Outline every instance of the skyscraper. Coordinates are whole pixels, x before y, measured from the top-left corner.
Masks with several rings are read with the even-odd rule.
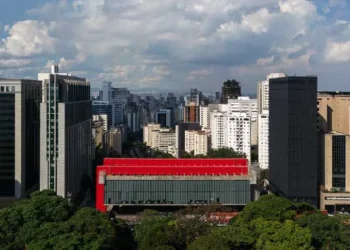
[[[39,149],[40,145],[40,113],[41,91],[41,82],[33,80],[19,80],[1,79],[0,82],[0,196],[22,197],[24,193],[32,188],[39,183],[39,159],[40,153]]]
[[[229,98],[230,99],[237,99],[240,95],[241,97],[241,87],[240,83],[233,79],[234,80],[227,80],[227,81],[223,83],[221,94],[221,103],[223,104],[227,104]]]
[[[287,77],[270,79],[269,109],[270,109],[269,139],[270,157],[269,161],[270,173],[270,183],[281,195],[292,199],[305,200],[313,204],[317,203],[318,183],[318,149],[317,126],[317,77],[310,76],[304,77]]]
[[[260,168],[266,169],[269,168],[269,79],[284,77],[287,76],[283,73],[272,73],[267,76],[266,80],[258,82],[257,92],[258,108],[258,122],[257,126],[258,136],[258,150],[259,148],[258,160]]]
[[[184,122],[194,122],[199,123],[200,121],[200,112],[201,96],[202,96],[201,92],[196,89],[191,89],[191,93],[186,96],[185,97],[184,118]]]
[[[90,83],[85,79],[66,74],[58,73],[58,67],[52,67],[51,73],[39,73],[38,78],[42,83],[42,102],[40,106],[40,178],[40,190],[49,189],[55,191],[59,195],[63,197],[75,196],[79,192],[81,181],[84,176],[91,176],[91,147],[92,141],[90,135],[92,134],[91,130],[92,116],[90,94]]]

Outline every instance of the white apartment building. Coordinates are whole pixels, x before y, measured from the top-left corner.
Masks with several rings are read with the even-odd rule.
[[[269,108],[269,79],[284,77],[287,76],[283,73],[272,73],[267,76],[266,80],[265,80],[258,82],[257,92],[258,106],[258,113],[261,114],[262,112],[262,110],[268,110]]]
[[[210,137],[208,132],[202,131],[190,130],[186,130],[185,133],[185,150],[188,154],[189,153],[193,152],[195,156],[196,155],[206,155],[210,147],[210,143],[209,141]]]
[[[176,140],[175,131],[171,129],[167,128],[162,128],[159,130],[153,130],[152,133],[152,148],[153,148],[166,153],[173,153],[172,151],[170,152],[168,151],[171,149],[174,147],[175,147]]]
[[[238,99],[228,99],[228,112],[230,113],[235,112],[246,113],[249,118],[250,116],[251,124],[251,133],[250,131],[251,137],[251,145],[257,145],[258,143],[258,128],[257,123],[258,117],[257,119],[258,113],[258,106],[257,99],[251,99],[248,97],[242,96],[244,97],[238,97]]]
[[[214,110],[214,111],[210,113],[210,118],[211,138],[211,146],[213,149],[217,149],[222,148],[226,146],[224,141],[225,133],[225,125],[224,127],[225,121],[226,113],[217,111]]]
[[[224,131],[225,131],[223,140],[226,147],[231,148],[235,151],[240,153],[244,153],[249,161],[250,163],[251,155],[251,118],[245,113],[240,113],[236,112],[232,113],[226,115],[225,120]]]
[[[210,126],[210,116],[209,107],[207,106],[200,106],[200,123],[201,127],[205,129],[205,128],[209,128]]]
[[[160,124],[151,123],[143,127],[143,142],[148,146],[152,147],[153,135],[152,131],[159,131],[160,129]]]
[[[258,82],[257,88],[258,110],[258,135],[259,163],[260,167],[264,169],[269,168],[269,79],[284,77],[287,75],[283,73],[272,73],[267,76],[265,80]]]
[[[259,162],[260,168],[265,169],[269,168],[269,111],[267,110],[263,110],[261,114],[259,114],[258,120],[259,126],[259,131],[258,129],[259,138],[259,142],[258,146],[259,150],[258,160]]]

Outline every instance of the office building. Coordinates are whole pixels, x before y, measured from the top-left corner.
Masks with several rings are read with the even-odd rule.
[[[177,105],[177,100],[176,96],[172,93],[168,93],[167,99],[166,102],[166,106],[169,107],[175,108]]]
[[[92,120],[93,121],[101,121],[103,124],[103,130],[106,131],[107,131],[109,127],[108,126],[108,115],[106,114],[100,114],[98,115],[93,115]]]
[[[173,112],[169,109],[160,109],[156,114],[156,123],[161,125],[161,127],[171,127],[172,125],[172,116]]]
[[[135,103],[134,105],[128,106],[126,113],[127,122],[128,128],[130,132],[136,132],[140,131],[140,125],[141,127],[140,120],[140,108],[139,106],[135,106]]]
[[[189,130],[185,131],[185,151],[190,154],[193,153],[193,155],[207,155],[207,153],[210,148],[210,135],[208,132],[202,131]]]
[[[84,176],[91,176],[91,163],[92,141],[90,136],[92,133],[92,104],[90,98],[90,83],[85,79],[66,74],[58,73],[58,67],[52,67],[51,73],[39,73],[38,78],[42,83],[42,102],[40,108],[40,190],[50,189],[56,192],[59,196],[66,197],[73,197],[80,191],[81,181]]]
[[[202,98],[202,94],[196,89],[191,89],[191,90],[190,94],[186,95],[185,98],[184,117],[184,122],[195,122],[199,123],[200,121],[200,106]]]
[[[228,148],[232,148],[236,152],[240,153],[244,153],[249,161],[250,163],[251,153],[251,118],[245,113],[231,113],[224,115],[223,119],[224,123],[222,137],[224,146]]]
[[[174,130],[169,128],[162,128],[157,131],[155,130],[152,131],[152,148],[156,149],[165,153],[170,153],[169,151],[169,147],[175,147],[176,141],[176,135]]]
[[[22,80],[0,79],[0,197],[13,197],[20,198],[29,190],[38,185],[39,181],[40,147],[40,113],[41,91],[41,82],[33,80]]]
[[[302,77],[298,76],[289,77],[269,79],[269,88],[270,92],[269,97],[269,165],[270,184],[281,195],[292,199],[309,201],[308,202],[316,205],[318,194],[318,147],[317,124],[317,77],[311,76]]]
[[[109,101],[92,101],[92,114],[93,116],[106,115],[107,117],[107,130],[114,126],[115,122],[115,116],[113,113],[114,107],[113,103],[112,105]]]
[[[175,145],[177,150],[176,155],[178,158],[182,157],[183,153],[184,151],[185,153],[185,131],[188,130],[201,130],[201,127],[199,123],[180,123],[176,125],[175,130],[176,137],[176,141]]]
[[[319,92],[317,98],[319,119],[318,124],[319,130],[325,132],[330,131],[334,131],[346,134],[350,134],[350,92]]]
[[[240,95],[241,97],[241,87],[240,83],[233,79],[234,80],[227,80],[227,81],[223,83],[221,94],[221,102],[222,104],[226,104],[228,103],[228,99],[237,99]]]
[[[209,107],[207,106],[200,106],[200,125],[203,127],[201,128],[207,129],[205,128],[210,128],[210,116]]]

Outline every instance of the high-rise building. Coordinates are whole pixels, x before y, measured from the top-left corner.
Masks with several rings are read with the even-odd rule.
[[[284,77],[287,76],[283,73],[272,73],[267,76],[266,80],[265,80],[258,82],[257,92],[258,106],[258,113],[261,114],[263,110],[268,110],[269,108],[269,79]]]
[[[140,131],[140,107],[135,105],[131,106],[129,106],[126,112],[127,118],[127,123],[128,127],[131,132],[136,132]]]
[[[217,111],[214,111],[210,113],[210,119],[211,139],[211,146],[213,149],[217,149],[221,148],[226,147],[224,137],[226,136],[225,133],[225,129],[226,113]]]
[[[152,138],[152,148],[154,148],[160,151],[167,153],[172,153],[168,151],[170,150],[169,149],[175,146],[176,140],[176,135],[174,130],[169,128],[161,128],[161,129],[157,131],[153,130],[152,133],[153,133]]]
[[[333,131],[346,134],[350,134],[350,92],[319,92],[317,98],[319,118],[318,124],[319,130],[324,132]]]
[[[200,121],[200,109],[201,99],[202,94],[196,89],[191,89],[191,93],[186,96],[185,97],[184,118],[184,122],[195,122],[199,123]]]
[[[258,115],[257,126],[258,136],[257,134],[258,144],[258,148],[259,152],[258,156],[258,160],[261,168],[265,169],[269,168],[269,80],[276,78],[284,77],[287,76],[283,73],[272,73],[267,76],[266,80],[258,82],[257,95]],[[256,125],[252,122],[252,127]]]
[[[277,78],[269,80],[270,87],[269,102],[269,153],[270,183],[281,195],[292,199],[301,200],[305,200],[316,205],[318,194],[318,147],[317,124],[317,77],[311,76],[302,77],[294,76],[290,77]]]
[[[39,183],[40,129],[40,113],[41,91],[41,82],[33,80],[20,80],[0,79],[0,196],[16,197],[19,198],[23,196],[25,192],[29,190]]]
[[[93,115],[92,120],[93,121],[101,121],[103,125],[103,130],[106,131],[108,130],[108,115],[106,114],[100,114],[98,115]]]
[[[58,73],[58,69],[53,67],[51,73],[39,73],[38,78],[42,83],[42,102],[40,106],[40,190],[49,189],[55,191],[59,195],[63,197],[74,197],[80,190],[80,182],[84,176],[91,176],[91,155],[92,150],[91,146],[92,142],[91,137],[92,131],[92,104],[90,98],[90,84],[86,79],[73,76],[69,74],[64,74]]]
[[[112,98],[112,86],[111,88],[112,82],[110,82],[104,81],[102,84],[102,98],[101,102],[102,101],[110,102]]]
[[[115,122],[115,116],[113,112],[115,106],[108,101],[92,101],[92,114],[95,115],[107,115],[107,130],[114,126]]]
[[[176,125],[175,130],[176,137],[176,141],[175,145],[177,150],[176,155],[178,158],[182,157],[183,153],[184,151],[185,153],[185,131],[188,130],[201,130],[201,127],[199,123],[180,123]]]
[[[200,106],[200,124],[202,127],[203,128],[209,128],[210,126],[210,116],[209,107],[207,106]]]
[[[240,95],[241,97],[241,87],[240,83],[233,79],[234,80],[227,80],[227,81],[223,83],[221,94],[221,103],[223,104],[227,104],[229,98],[230,99],[237,99]]]
[[[250,163],[251,155],[251,118],[245,113],[229,113],[224,116],[224,133],[222,134],[224,145],[225,147],[230,148],[239,153],[244,153],[249,161]]]
[[[349,119],[350,105],[350,92],[340,92],[319,92],[317,100],[318,115],[319,147],[320,185],[321,185],[320,196],[320,209],[325,209],[332,214],[336,212],[350,212],[350,162],[350,123]]]
[[[152,142],[153,140],[152,135],[153,137],[152,131],[159,131],[161,127],[160,124],[158,124],[150,123],[143,127],[143,142],[147,144],[145,145],[152,147]]]
[[[163,127],[171,127],[172,123],[172,121],[171,117],[172,113],[170,109],[161,109],[157,112],[156,117],[156,123],[160,124]]]
[[[112,129],[108,131],[109,141],[108,139],[109,143],[108,147],[111,151],[112,149],[115,151],[120,155],[122,154],[122,132],[120,129],[116,128],[112,128]]]
[[[237,112],[241,113],[245,113],[250,119],[250,126],[251,130],[250,133],[251,137],[250,142],[251,145],[257,145],[258,143],[258,128],[257,124],[258,120],[257,118],[258,114],[258,108],[257,99],[249,99],[251,98],[245,96],[241,96],[236,99],[228,99],[228,113]]]
[[[169,107],[175,108],[177,105],[177,100],[176,96],[172,93],[168,93],[167,99],[166,102],[166,106]]]
[[[210,148],[210,136],[208,132],[202,131],[189,130],[185,131],[185,151],[188,153],[192,153],[195,155],[206,155],[208,151]]]
[[[268,169],[269,167],[269,111],[267,110],[263,110],[261,114],[258,115],[258,125],[259,123],[258,130],[258,146],[259,152],[258,159],[260,168],[264,169]]]
[[[218,103],[220,102],[220,97],[221,99],[220,92],[215,92],[215,102]]]

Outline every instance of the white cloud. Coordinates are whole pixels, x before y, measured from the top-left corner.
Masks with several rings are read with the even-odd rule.
[[[19,68],[27,66],[31,63],[31,60],[27,59],[0,59],[0,69],[9,68]]]
[[[346,41],[348,42],[330,42],[327,47],[325,53],[325,58],[326,62],[331,63],[342,63],[349,62],[350,60],[350,41]]]
[[[348,62],[347,55],[333,56],[345,50],[346,45],[341,45],[341,41],[350,41],[350,25],[345,20],[332,23],[322,17],[325,4],[319,5],[319,1],[297,0],[169,0],[154,0],[150,1],[140,0],[62,0],[57,2],[52,1],[27,11],[31,18],[39,20],[20,21],[11,26],[7,26],[8,35],[0,46],[0,55],[7,60],[23,59],[32,61],[34,78],[36,68],[42,69],[45,64],[57,63],[66,72],[80,72],[92,80],[92,84],[98,84],[104,80],[109,80],[124,86],[161,86],[188,90],[190,81],[191,86],[205,89],[212,89],[213,82],[228,78],[233,68],[242,82],[249,82],[243,86],[255,92],[255,75],[280,69],[304,72],[315,69],[326,62]],[[328,6],[331,15],[338,19],[332,7],[336,3],[331,1]],[[28,67],[12,61],[12,64],[21,67]],[[327,44],[328,37],[332,37],[332,43]],[[327,72],[332,73],[331,66]],[[22,73],[28,75],[28,71]]]
[[[57,40],[50,35],[50,30],[56,23],[51,23],[48,25],[44,23],[33,20],[27,20],[25,21],[20,21],[15,24],[8,30],[9,34],[7,38],[3,39],[3,45],[2,50],[7,53],[14,56],[31,56],[37,54],[51,53],[51,54],[55,52]]]

